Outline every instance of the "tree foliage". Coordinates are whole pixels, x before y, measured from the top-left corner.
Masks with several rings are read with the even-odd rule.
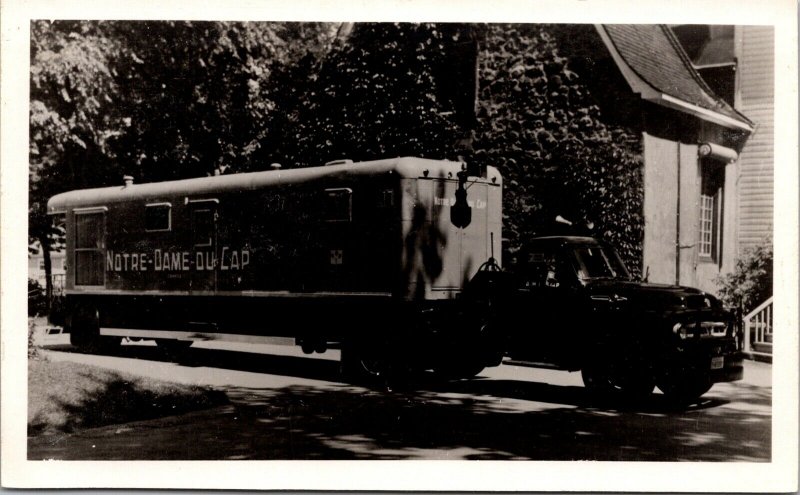
[[[453,120],[453,102],[441,88],[443,79],[437,77],[437,70],[446,60],[448,43],[459,33],[427,24],[396,24],[366,24],[356,26],[344,42],[340,41],[325,58],[316,72],[309,75],[307,90],[299,95],[302,99],[294,109],[297,116],[286,142],[296,143],[295,148],[287,151],[291,161],[303,165],[317,165],[334,158],[365,160],[396,156],[415,156],[441,158],[451,155],[453,141],[458,129]]]
[[[123,108],[130,126],[115,145],[121,158],[138,176],[151,180],[164,180],[256,169],[277,140],[270,126],[270,118],[283,89],[272,82],[272,73],[282,67],[290,66],[306,54],[320,53],[332,35],[330,26],[322,24],[202,22],[144,22],[116,24],[116,35],[125,41],[128,55],[119,70],[120,85],[127,95]]]

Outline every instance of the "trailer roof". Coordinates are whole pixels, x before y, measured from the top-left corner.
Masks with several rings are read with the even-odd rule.
[[[407,157],[389,159],[304,168],[284,169],[151,183],[125,185],[69,191],[52,197],[48,202],[48,214],[65,213],[69,208],[93,206],[136,200],[142,200],[179,195],[198,195],[247,190],[254,190],[274,185],[307,183],[324,178],[337,179],[394,174],[404,178],[427,177],[447,177],[449,172],[454,178],[456,173],[461,170],[461,162]],[[494,184],[501,185],[501,176],[495,168],[489,167],[487,180],[495,179]]]
[[[548,244],[581,245],[582,244],[599,244],[599,242],[596,238],[588,236],[578,236],[564,235],[562,236],[548,236],[536,237],[528,240],[527,245]]]

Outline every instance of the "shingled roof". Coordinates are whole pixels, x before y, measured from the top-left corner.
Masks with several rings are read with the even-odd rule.
[[[641,93],[643,98],[671,107],[689,111],[696,107],[694,113],[700,117],[731,127],[752,130],[753,125],[751,121],[719,97],[712,91],[692,65],[691,61],[668,26],[662,25],[634,24],[606,25],[598,26],[598,30],[618,63],[622,61],[625,67],[620,67],[634,91]]]

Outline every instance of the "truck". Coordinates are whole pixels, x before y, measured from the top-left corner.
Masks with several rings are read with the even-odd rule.
[[[266,171],[137,184],[127,175],[119,186],[69,191],[50,198],[47,211],[64,224],[66,236],[65,329],[74,345],[92,349],[120,344],[121,339],[151,339],[171,353],[203,340],[223,340],[255,343],[289,339],[308,353],[341,347],[343,369],[374,376],[398,368],[433,369],[452,376],[472,376],[487,366],[500,364],[501,350],[488,344],[481,331],[486,323],[475,315],[478,306],[461,296],[482,265],[500,263],[502,175],[491,166],[472,174],[461,162],[406,157],[357,163],[344,159],[316,167],[285,169],[276,164]]]
[[[738,349],[734,313],[725,309],[717,298],[700,290],[676,285],[648,283],[634,279],[613,247],[590,236],[560,235],[538,237],[526,242],[504,277],[495,301],[497,325],[507,329],[504,346],[512,360],[530,365],[581,372],[584,385],[597,397],[616,396],[637,399],[650,395],[657,386],[670,401],[680,404],[694,402],[716,383],[741,380],[743,376],[742,356]]]
[[[702,396],[715,383],[742,379],[742,358],[737,346],[734,317],[712,295],[686,287],[655,284],[634,280],[612,247],[591,237],[571,235],[540,237],[527,241],[509,266],[502,268],[502,175],[493,167],[476,171],[459,162],[406,157],[357,163],[345,159],[316,167],[273,170],[136,185],[129,176],[118,186],[67,192],[50,198],[47,211],[64,221],[66,236],[65,328],[74,345],[90,348],[118,345],[121,339],[153,339],[172,354],[205,339],[256,343],[287,339],[309,353],[341,348],[342,370],[352,377],[377,377],[414,370],[432,370],[448,378],[469,378],[506,360],[582,373],[585,386],[597,397],[645,397],[657,387],[674,402],[690,402]]]

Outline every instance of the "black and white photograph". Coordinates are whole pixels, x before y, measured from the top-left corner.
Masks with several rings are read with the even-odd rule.
[[[587,0],[561,4],[550,15],[513,0],[467,13],[432,2],[388,3],[380,13],[353,5],[266,3],[223,12],[186,9],[195,3],[96,13],[11,2],[3,27],[2,297],[4,486],[50,488],[209,488],[442,490],[797,491],[797,5],[783,1],[762,9],[700,0],[695,14],[652,1],[656,14],[627,17]]]

